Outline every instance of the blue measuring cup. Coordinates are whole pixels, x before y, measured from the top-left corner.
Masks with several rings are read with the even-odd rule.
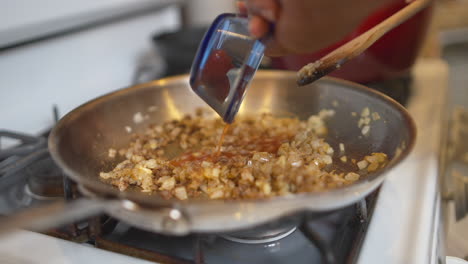
[[[248,19],[234,14],[221,14],[214,21],[206,33],[199,47],[191,68],[190,84],[194,92],[199,96],[212,108],[221,116],[226,123],[232,123],[239,109],[249,84],[260,64],[264,54],[265,46],[261,41],[250,36],[248,28]]]

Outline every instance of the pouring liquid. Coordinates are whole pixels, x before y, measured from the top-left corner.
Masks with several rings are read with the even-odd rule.
[[[229,129],[230,125],[231,124],[225,124],[223,131],[216,147],[215,156],[215,157],[219,157],[221,153],[221,148],[223,144],[224,140],[225,137]]]
[[[228,74],[231,70],[236,68],[233,64],[233,59],[223,50],[219,49],[213,51],[213,52],[208,59],[205,68],[203,72],[202,79],[204,86],[210,94],[220,102],[223,102],[229,94],[231,83]],[[230,125],[226,123],[220,138],[216,146],[214,154],[214,158],[218,158],[221,153],[221,148]]]

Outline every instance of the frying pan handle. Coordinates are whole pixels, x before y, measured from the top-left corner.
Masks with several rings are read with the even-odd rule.
[[[47,205],[24,210],[10,216],[0,219],[0,236],[7,234],[18,229],[26,229],[34,231],[41,231],[63,225],[75,221],[90,217],[100,213],[107,208],[122,205],[122,201],[114,200],[106,200],[81,198],[71,202],[57,201]]]

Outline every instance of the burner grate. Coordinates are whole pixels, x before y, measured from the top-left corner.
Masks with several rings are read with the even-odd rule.
[[[294,223],[298,226],[297,230],[290,235],[276,241],[270,241],[258,244],[240,243],[224,238],[224,234],[194,234],[183,237],[166,236],[149,232],[131,227],[122,222],[118,223],[114,231],[106,234],[99,233],[100,225],[95,225],[94,245],[99,248],[160,263],[195,263],[199,264],[206,263],[244,263],[250,261],[257,263],[284,263],[288,258],[294,263],[322,263],[326,264],[349,263],[356,263],[371,216],[368,212],[372,212],[378,192],[378,190],[361,202],[343,209],[319,215],[311,213],[307,214],[303,213],[296,216],[285,219],[288,223]],[[293,254],[306,252],[306,256],[298,257]],[[271,254],[273,255],[264,259],[262,254]],[[284,254],[280,250],[286,250],[288,254]],[[261,226],[254,229],[262,229]]]
[[[0,149],[0,192],[4,192],[19,182],[24,181],[28,175],[20,172],[32,164],[46,157],[48,153],[46,146],[46,140],[41,137],[35,137],[10,131],[0,131],[0,138],[11,138],[20,140],[21,144],[18,146],[5,149]]]

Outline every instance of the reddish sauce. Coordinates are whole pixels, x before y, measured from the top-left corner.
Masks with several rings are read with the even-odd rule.
[[[277,153],[279,148],[283,143],[288,143],[291,139],[291,137],[287,135],[280,135],[282,136],[270,137],[260,137],[252,139],[239,143],[234,146],[239,147],[250,152],[266,152],[270,153],[275,154]]]
[[[221,146],[230,125],[226,125],[223,131],[223,133],[217,146],[215,152],[193,154],[193,152],[188,152],[169,162],[172,166],[179,167],[187,163],[194,163],[200,165],[204,161],[215,163],[225,160],[233,159],[235,157],[251,157],[254,152],[266,152],[276,154],[281,145],[291,140],[291,136],[287,135],[272,137],[261,137],[252,139],[248,141],[240,142],[233,146],[239,151],[229,152],[221,151]]]
[[[222,133],[217,145],[216,144],[215,152],[211,153],[204,153],[200,155],[196,155],[191,152],[186,153],[179,157],[171,161],[170,164],[174,166],[180,166],[188,162],[200,163],[204,161],[217,162],[223,158],[229,158],[227,159],[233,158],[237,154],[226,152],[221,152],[221,148],[225,137],[229,129],[230,124],[225,124],[225,126]]]
[[[209,89],[211,94],[215,95],[216,98],[220,101],[224,101],[229,93],[230,84],[227,75],[228,71],[234,68],[232,58],[228,55],[226,51],[222,50],[214,50],[207,60],[205,67],[203,70],[202,77],[201,81],[205,84],[205,89]]]
[[[218,155],[216,154],[218,153],[206,153],[199,155],[195,155],[192,153],[188,153],[184,154],[178,158],[171,161],[170,162],[171,166],[179,167],[185,164],[186,163],[197,163],[201,164],[204,161],[215,163],[224,158],[229,159],[231,159],[236,156],[241,155],[239,154],[231,153],[227,152],[223,152]]]
[[[264,138],[260,138],[254,141],[251,141],[250,144],[255,144],[254,147],[256,148],[252,149],[255,151],[262,152],[277,153],[279,148],[282,144],[287,142],[291,139],[290,137],[285,135],[286,136],[280,136]]]

